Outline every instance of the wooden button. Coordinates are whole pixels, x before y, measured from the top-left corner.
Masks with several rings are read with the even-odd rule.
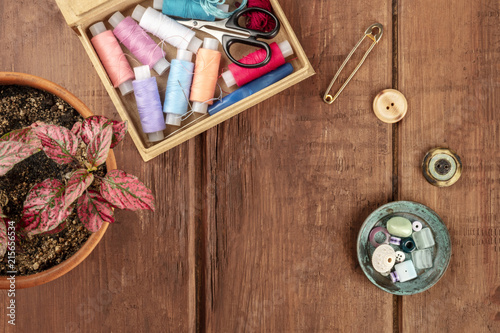
[[[388,123],[394,123],[400,121],[405,115],[407,111],[407,101],[405,97],[402,93],[397,90],[391,89],[387,89],[380,92],[375,98],[373,102],[373,109],[376,116],[382,121]]]

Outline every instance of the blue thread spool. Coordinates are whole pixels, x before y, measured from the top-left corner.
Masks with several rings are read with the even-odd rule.
[[[215,16],[206,12],[201,6],[199,1],[189,0],[154,0],[153,4],[153,8],[161,10],[164,15],[172,16],[189,19],[195,19],[207,21],[215,21]],[[218,8],[224,12],[228,12],[229,8],[229,5],[225,4],[215,6],[215,4],[211,4],[214,8]]]
[[[163,112],[167,114],[166,119],[166,124],[177,126],[181,125],[182,116],[187,112],[191,86],[194,70],[194,63],[190,61],[192,58],[192,52],[184,50],[178,49],[176,59],[172,59],[170,73],[168,78],[164,104],[163,108]]]
[[[148,65],[136,67],[135,66],[134,71],[136,79],[132,82],[134,89],[134,93],[143,130],[144,133],[148,134],[149,141],[154,142],[162,140],[164,138],[163,131],[166,127],[164,122],[160,97],[157,82],[155,77],[150,77],[150,70]]]
[[[246,7],[247,3],[247,0],[241,0],[241,2],[238,8],[231,12],[224,11],[220,9],[219,10],[219,6],[214,6],[214,4],[219,4],[224,3],[224,0],[196,0],[199,1],[200,5],[203,9],[203,10],[209,14],[213,15],[217,18],[223,19],[229,17],[236,12]]]

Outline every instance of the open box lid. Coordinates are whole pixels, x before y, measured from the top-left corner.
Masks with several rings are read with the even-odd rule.
[[[103,13],[112,13],[117,8],[135,4],[138,0],[55,0],[62,13],[68,25],[71,27],[82,25],[91,21],[93,17]]]

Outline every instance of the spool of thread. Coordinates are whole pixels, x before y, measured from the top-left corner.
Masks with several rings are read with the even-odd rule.
[[[192,57],[192,52],[180,49],[177,52],[177,58],[172,60],[171,67],[167,83],[163,112],[166,113],[166,124],[177,126],[181,126],[181,117],[187,112],[188,106],[188,102],[193,75],[194,65],[191,61]]]
[[[215,21],[215,16],[207,13],[201,6],[199,2],[192,0],[154,0],[153,4],[153,8],[161,10],[163,14],[176,17],[190,19],[194,19],[208,21]],[[225,4],[222,4],[215,7],[225,12],[229,12],[229,5]]]
[[[200,39],[196,37],[194,31],[180,24],[174,20],[150,7],[146,9],[140,5],[137,5],[132,14],[132,18],[139,22],[139,24],[142,28],[175,47],[179,49],[188,50],[193,53],[197,52],[202,43]]]
[[[157,82],[155,77],[151,77],[150,70],[148,65],[133,68],[137,79],[132,82],[134,87],[134,93],[141,122],[144,133],[148,134],[149,141],[154,142],[162,140],[164,138],[163,131],[166,128],[163,116],[161,102]]]
[[[99,22],[89,27],[89,29],[93,37],[91,41],[100,59],[102,64],[115,88],[119,88],[120,92],[124,96],[133,91],[132,81],[134,78],[134,74],[117,40],[111,31],[107,30],[103,22]]]
[[[276,22],[268,15],[261,12],[250,12],[244,15],[248,17],[246,27],[253,30],[264,31],[271,31],[276,27]],[[272,12],[272,7],[269,0],[248,0],[248,8],[252,8],[255,7],[265,9]]]
[[[196,0],[199,1],[200,5],[206,13],[216,16],[214,17],[223,19],[229,17],[236,12],[246,7],[247,0],[242,0],[237,8],[232,12],[225,12],[220,9],[215,5],[219,5],[224,4],[225,0]]]
[[[164,58],[165,54],[160,46],[158,46],[150,36],[130,17],[125,17],[118,11],[112,15],[108,21],[114,28],[113,33],[124,46],[143,64],[148,65],[150,69],[154,69],[159,75],[163,74],[170,66],[170,63]]]
[[[213,105],[213,99],[217,83],[220,60],[221,60],[221,54],[218,50],[218,39],[206,38],[204,40],[203,47],[199,49],[196,59],[193,81],[191,88],[190,100],[192,101],[192,111],[203,114],[207,112],[208,105]]]
[[[256,68],[244,68],[232,63],[228,65],[228,71],[222,73],[222,77],[228,87],[230,87],[236,84],[241,87],[243,85],[285,64],[285,58],[293,54],[293,50],[289,42],[286,40],[278,44],[274,42],[270,45],[271,51],[272,53],[270,62],[264,66]],[[255,64],[263,61],[266,56],[266,50],[260,49],[239,60],[241,63],[250,64]]]
[[[234,104],[271,85],[279,81],[289,75],[294,71],[293,66],[289,63],[285,63],[285,64],[236,90],[222,98],[221,100],[216,102],[208,108],[208,114],[213,115],[222,110]]]

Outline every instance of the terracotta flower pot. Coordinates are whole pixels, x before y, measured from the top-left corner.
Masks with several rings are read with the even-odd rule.
[[[47,270],[35,274],[24,276],[16,276],[16,289],[28,288],[44,284],[57,278],[67,273],[83,261],[92,251],[103,236],[109,224],[106,221],[98,232],[92,234],[79,250],[69,258],[57,265]],[[29,74],[10,72],[0,72],[0,85],[12,85],[27,86],[46,91],[59,97],[65,101],[75,109],[85,118],[93,115],[89,108],[81,101],[67,90],[56,84],[47,80]],[[112,150],[110,150],[106,163],[107,169],[110,170],[116,169],[116,161]],[[0,276],[0,289],[9,289],[11,282],[7,280],[7,276]]]

